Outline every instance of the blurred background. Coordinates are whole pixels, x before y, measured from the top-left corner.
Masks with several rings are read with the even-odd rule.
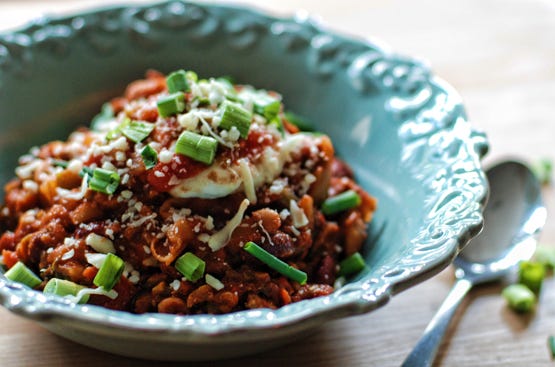
[[[511,157],[533,163],[541,159],[555,160],[555,0],[453,0],[447,1],[373,0],[357,1],[277,0],[265,1],[243,0],[239,4],[248,4],[277,15],[286,16],[302,11],[320,19],[325,27],[362,38],[376,40],[397,53],[426,61],[435,73],[455,87],[463,97],[469,117],[475,126],[489,134],[490,152],[483,162],[487,165],[502,158]],[[198,364],[198,366],[282,366],[286,363],[303,366],[398,366],[411,349],[447,293],[453,281],[450,267],[434,278],[395,297],[387,307],[360,317],[335,321],[322,328],[318,334],[289,346],[257,356],[223,363]],[[536,313],[526,316],[516,315],[507,309],[500,295],[501,286],[484,287],[472,292],[463,307],[441,350],[437,366],[548,366],[551,360],[547,346],[547,336],[555,333],[555,284],[551,278],[546,282]],[[0,345],[10,346],[8,366],[69,366],[76,361],[85,366],[146,366],[151,364],[112,356],[69,343],[1,309]],[[20,26],[43,14],[66,14],[78,10],[110,4],[143,3],[148,1],[65,0],[51,1],[0,1],[0,32]],[[555,247],[555,221],[550,217],[540,242]],[[555,205],[555,196],[551,186],[546,186],[544,191],[550,213]],[[217,1],[221,3],[238,3],[231,1]]]

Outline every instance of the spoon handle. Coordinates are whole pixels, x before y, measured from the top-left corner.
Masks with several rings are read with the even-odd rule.
[[[464,297],[472,287],[472,282],[467,279],[463,278],[456,281],[448,295],[435,315],[428,325],[419,341],[403,363],[401,367],[427,367],[431,366],[435,359],[437,352],[452,318],[461,302]]]

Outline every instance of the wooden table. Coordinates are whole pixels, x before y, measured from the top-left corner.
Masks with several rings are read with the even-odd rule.
[[[555,3],[551,0],[501,0],[421,1],[379,0],[312,1],[275,0],[257,3],[260,7],[279,14],[290,14],[300,7],[319,15],[332,28],[359,36],[381,38],[401,53],[419,57],[429,61],[436,73],[456,87],[465,99],[469,115],[474,124],[489,134],[491,149],[485,163],[510,156],[533,162],[542,157],[555,158]],[[0,366],[131,366],[136,367],[156,365],[219,366],[398,366],[411,349],[444,298],[453,282],[452,268],[437,276],[397,296],[385,307],[366,315],[335,321],[323,326],[313,336],[289,346],[244,359],[222,362],[191,364],[166,364],[140,361],[114,356],[77,345],[49,333],[35,324],[0,309]],[[547,347],[547,336],[555,333],[555,281],[551,278],[546,281],[536,313],[528,316],[519,316],[508,310],[500,295],[501,285],[493,285],[473,290],[460,311],[441,349],[437,366],[546,366],[552,364]],[[5,28],[16,26],[43,12],[52,13],[86,7],[107,1],[67,1],[0,1],[0,27]],[[549,218],[541,240],[543,244],[555,246],[555,219]],[[555,195],[552,188],[545,188],[545,198],[550,208],[555,206]]]

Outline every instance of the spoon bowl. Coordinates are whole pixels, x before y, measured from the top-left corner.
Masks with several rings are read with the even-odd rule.
[[[490,187],[490,196],[484,212],[484,229],[476,238],[469,243],[454,261],[456,282],[438,311],[427,327],[419,341],[404,362],[402,367],[422,367],[431,366],[451,320],[463,298],[474,285],[502,279],[521,261],[530,259],[536,248],[536,238],[546,221],[547,212],[542,200],[540,183],[527,166],[515,161],[506,161],[493,166],[486,172]]]
[[[484,221],[485,225],[483,231],[467,245],[454,261],[456,269],[455,274],[458,279],[465,277],[472,278],[473,285],[499,279],[511,271],[518,262],[531,258],[536,248],[536,238],[545,223],[547,212],[543,204],[541,194],[541,185],[528,167],[521,163],[514,161],[505,161],[488,169],[487,175],[490,186],[490,195],[484,214]]]

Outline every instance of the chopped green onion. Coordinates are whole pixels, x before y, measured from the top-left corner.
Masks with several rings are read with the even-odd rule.
[[[204,274],[205,267],[206,263],[191,252],[187,252],[176,260],[175,267],[188,281],[195,282],[201,278]]]
[[[302,131],[314,131],[314,128],[310,122],[309,122],[303,117],[291,112],[285,112],[285,117],[288,122],[294,125],[300,129]]]
[[[166,78],[166,82],[169,93],[174,93],[182,91],[183,92],[187,92],[191,89],[187,81],[187,74],[185,70],[179,70],[169,74]]]
[[[547,185],[552,182],[553,170],[553,161],[547,158],[543,158],[534,163],[530,167],[535,175],[542,184]]]
[[[359,206],[361,202],[360,196],[353,190],[348,190],[333,197],[326,199],[322,204],[321,211],[326,215],[330,215],[350,209]]]
[[[195,97],[195,99],[198,103],[198,106],[209,106],[210,104],[210,100],[208,98],[200,97]]]
[[[98,125],[104,122],[112,119],[115,117],[113,109],[111,103],[107,102],[102,105],[101,112],[95,116],[92,120],[91,125],[92,130],[97,130],[99,126]]]
[[[365,268],[366,264],[363,258],[358,251],[340,262],[338,276],[346,276],[357,273]]]
[[[158,111],[161,117],[166,117],[185,111],[185,103],[184,94],[181,92],[177,92],[166,96],[162,97],[158,99],[157,104]]]
[[[155,167],[158,162],[158,156],[156,150],[153,149],[150,145],[146,145],[142,150],[141,152],[141,156],[146,169],[150,169],[154,167]]]
[[[259,260],[278,272],[287,277],[295,281],[296,281],[302,285],[306,283],[307,279],[307,274],[304,272],[295,268],[276,257],[265,250],[253,242],[249,241],[243,246],[244,250],[251,254]]]
[[[269,101],[254,101],[254,112],[265,117],[269,121],[270,121],[277,117],[281,107],[280,101],[273,99]]]
[[[123,120],[118,126],[111,130],[106,134],[106,138],[107,140],[111,140],[115,138],[121,134],[122,130],[123,129],[130,124],[132,120],[127,117],[123,119]]]
[[[538,245],[534,254],[534,259],[535,261],[543,264],[546,268],[551,269],[555,269],[555,247],[550,247]]]
[[[235,84],[235,81],[233,77],[228,75],[223,75],[225,76],[221,76],[216,79],[218,81],[228,84],[228,86],[233,87],[233,84]]]
[[[518,312],[527,312],[531,311],[534,307],[536,300],[536,296],[529,288],[522,284],[511,284],[505,288],[502,292],[502,294],[507,301],[510,308]]]
[[[153,124],[140,121],[132,121],[120,128],[121,133],[133,142],[138,143],[142,141],[148,137],[154,128],[155,125]]]
[[[120,175],[116,172],[100,168],[95,168],[94,170],[89,167],[84,167],[80,173],[81,177],[86,176],[88,177],[88,187],[92,190],[111,195],[116,191],[119,185],[120,181]]]
[[[555,359],[555,336],[551,335],[548,338],[548,345],[550,352],[550,354],[552,359]]]
[[[34,288],[40,284],[41,284],[42,280],[29,269],[26,265],[19,261],[7,271],[4,274],[6,278],[12,281],[20,283],[25,285],[31,288]]]
[[[206,274],[205,277],[206,284],[210,285],[213,288],[218,291],[224,288],[225,286],[220,280],[209,274]]]
[[[121,275],[123,272],[125,265],[123,260],[117,256],[111,253],[108,253],[103,263],[93,281],[93,283],[99,287],[102,287],[106,290],[111,290],[120,279]]]
[[[275,126],[280,133],[283,138],[285,135],[285,128],[284,128],[282,120],[278,117],[280,116],[277,116],[270,121],[270,125]]]
[[[233,102],[227,101],[222,102],[222,108],[223,112],[221,120],[219,126],[224,129],[229,130],[233,127],[235,127],[239,130],[241,138],[246,138],[248,135],[252,118],[252,114],[247,110],[239,104]]]
[[[545,267],[542,263],[536,262],[526,261],[522,261],[519,266],[519,283],[526,286],[535,293],[538,294],[541,288],[543,280],[545,276]]]
[[[51,294],[63,297],[66,296],[77,296],[80,290],[84,289],[85,287],[75,283],[68,280],[53,278],[48,281],[43,290],[43,293],[47,294]],[[86,303],[89,298],[89,294],[85,294],[77,303]]]
[[[198,75],[193,71],[186,71],[186,78],[191,81],[193,82],[197,82],[198,80]]]
[[[217,140],[211,137],[205,136],[188,131],[184,131],[179,137],[176,144],[175,151],[180,154],[182,154],[200,162],[210,165],[214,160],[218,144]]]
[[[69,162],[61,160],[53,159],[52,161],[52,165],[58,167],[64,168],[64,169],[68,167],[69,163]]]

